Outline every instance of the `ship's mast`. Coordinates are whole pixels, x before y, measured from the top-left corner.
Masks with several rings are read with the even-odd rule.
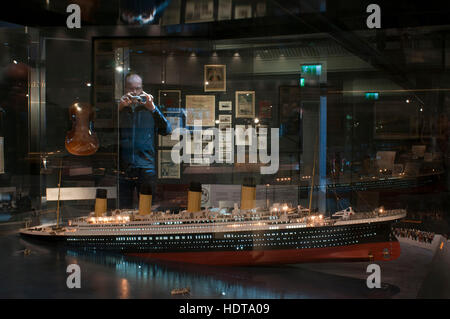
[[[60,162],[59,176],[58,187],[58,194],[57,207],[56,214],[57,212],[56,221],[56,226],[59,227],[60,209],[60,196],[61,182],[62,164],[62,159]]]
[[[318,135],[316,135],[316,139],[315,144],[314,151],[313,168],[311,177],[311,181],[310,198],[309,203],[308,214],[311,214],[311,212],[312,198],[314,186],[315,173],[315,169],[317,157],[318,147]]]

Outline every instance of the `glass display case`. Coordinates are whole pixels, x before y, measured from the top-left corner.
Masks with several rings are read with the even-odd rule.
[[[443,10],[422,12],[420,5],[382,4],[382,28],[370,28],[366,22],[371,13],[353,0],[339,5],[323,0],[295,1],[176,0],[168,1],[74,1],[80,9],[81,28],[68,27],[71,18],[76,19],[63,3],[33,1],[29,21],[17,16],[0,16],[1,87],[0,116],[0,227],[2,240],[9,249],[39,256],[40,246],[26,237],[43,237],[68,244],[62,251],[69,264],[102,268],[118,293],[106,293],[94,279],[82,296],[98,298],[142,297],[171,298],[170,292],[202,298],[379,298],[448,298],[449,281],[443,278],[437,288],[436,279],[446,260],[449,229],[449,33]],[[25,294],[12,278],[4,282],[4,297],[36,297],[39,281],[31,282]],[[381,267],[383,285],[369,283],[370,265]],[[48,249],[42,263],[59,257],[61,244]],[[50,284],[44,296],[70,297],[71,290],[53,292]],[[306,282],[303,288],[287,282],[282,273]],[[162,288],[146,293],[145,286],[155,279]],[[258,275],[262,276],[272,287],[256,284]],[[393,18],[400,9],[403,20]],[[59,260],[53,267],[66,267]],[[132,291],[130,282],[141,288]],[[428,17],[423,21],[410,16]],[[243,283],[231,278],[244,277]],[[33,13],[41,13],[45,22]]]

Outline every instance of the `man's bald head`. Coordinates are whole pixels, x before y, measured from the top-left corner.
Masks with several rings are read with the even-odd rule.
[[[125,89],[126,93],[130,93],[136,96],[141,94],[143,90],[142,85],[142,79],[140,75],[133,73],[129,73],[125,78]]]

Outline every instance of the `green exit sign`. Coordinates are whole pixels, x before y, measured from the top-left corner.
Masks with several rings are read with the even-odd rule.
[[[377,92],[366,92],[365,94],[365,98],[369,100],[378,100],[379,98],[379,93]]]
[[[300,78],[299,83],[301,87],[304,87],[305,85],[305,79],[304,78]]]
[[[303,65],[301,66],[302,74],[311,75],[321,75],[322,69],[322,65],[320,64],[314,64],[312,65]]]

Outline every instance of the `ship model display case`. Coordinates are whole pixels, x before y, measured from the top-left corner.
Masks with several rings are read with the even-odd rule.
[[[370,13],[354,0],[343,6],[324,0],[293,2],[231,0],[91,1],[75,1],[81,10],[80,29],[64,3],[31,1],[33,7],[49,24],[35,18],[25,21],[19,16],[0,14],[0,229],[15,230],[14,244],[32,256],[42,241],[71,260],[90,260],[100,267],[116,269],[106,276],[129,279],[130,273],[146,268],[146,276],[171,263],[174,278],[193,279],[200,270],[210,275],[203,281],[227,282],[213,270],[221,266],[248,279],[246,283],[233,283],[237,288],[232,296],[244,297],[255,282],[240,267],[255,266],[255,276],[270,272],[270,281],[288,269],[293,274],[317,272],[317,282],[342,279],[341,296],[376,298],[377,293],[360,280],[368,275],[358,269],[379,263],[387,282],[380,294],[388,298],[413,298],[433,295],[427,265],[445,254],[449,229],[449,130],[448,21],[442,18],[445,10],[426,11],[427,21],[412,18],[424,12],[414,5],[383,4],[383,28],[369,28],[366,23]],[[299,297],[299,287],[258,287],[259,294],[278,297],[288,288],[290,296]],[[197,289],[169,289],[176,294],[199,294]],[[329,296],[310,287],[307,293],[320,298]],[[412,260],[417,260],[416,275],[406,271]],[[416,283],[417,289],[404,286],[408,279]],[[166,289],[165,276],[155,278]],[[93,296],[102,296],[93,286]]]

